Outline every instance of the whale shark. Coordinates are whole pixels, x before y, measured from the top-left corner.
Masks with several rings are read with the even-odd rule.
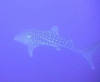
[[[57,26],[53,26],[50,30],[45,30],[47,31],[42,30],[39,30],[29,29],[21,32],[14,37],[14,40],[19,42],[23,44],[28,46],[28,52],[31,58],[32,56],[33,58],[33,50],[37,47],[41,45],[50,46],[55,48],[55,49],[60,51],[63,47],[75,52],[79,53],[80,54],[87,60],[89,64],[92,68],[93,69],[94,69],[93,60],[92,61],[92,56],[96,50],[100,47],[100,42],[98,41],[99,42],[95,42],[86,46],[85,48],[81,48],[74,43],[73,40],[67,40],[63,38],[59,35],[58,27]]]

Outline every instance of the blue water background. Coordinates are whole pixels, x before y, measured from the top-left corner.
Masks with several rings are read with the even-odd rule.
[[[62,48],[61,51],[57,51],[57,50],[51,47],[45,46],[40,46],[35,49],[34,48],[33,54],[33,58],[32,58],[28,55],[27,46],[24,45],[18,42],[14,41],[14,36],[16,36],[19,32],[29,28],[49,30],[54,26],[58,26],[60,36],[66,39],[67,40],[73,40],[73,42],[82,47],[84,47],[89,44],[98,41],[100,41],[100,1],[98,0],[0,0],[0,82],[100,82],[100,48],[94,53],[93,58],[93,62],[95,67],[94,71],[89,65],[85,58],[81,55],[77,53],[72,52],[72,51]]]

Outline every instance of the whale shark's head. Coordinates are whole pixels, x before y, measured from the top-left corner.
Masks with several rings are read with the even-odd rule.
[[[38,30],[32,29],[28,29],[24,31],[23,31],[15,36],[14,39],[14,40],[19,42],[25,45],[32,44],[30,43],[34,44],[33,43],[37,45],[37,44],[42,45],[40,44],[44,44],[44,42],[47,43],[48,42],[49,44],[50,40],[52,40],[52,38],[55,38],[52,36],[56,36],[55,37],[58,36],[59,36],[58,29],[55,25],[54,27],[53,27],[48,31]],[[51,38],[51,39],[50,39],[50,38]]]
[[[29,32],[25,32],[25,31],[20,33],[14,37],[14,40],[19,42],[25,45],[28,45],[30,42],[31,36]]]

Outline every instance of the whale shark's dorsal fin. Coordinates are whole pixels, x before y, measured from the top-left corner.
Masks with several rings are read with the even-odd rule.
[[[56,26],[54,26],[50,29],[53,34],[59,35],[58,27]]]
[[[31,58],[32,56],[33,58],[33,50],[37,47],[39,46],[35,44],[29,44],[28,47],[28,52]]]

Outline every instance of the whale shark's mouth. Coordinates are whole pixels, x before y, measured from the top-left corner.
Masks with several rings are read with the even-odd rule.
[[[14,38],[15,41],[18,41],[18,39],[16,35]]]
[[[17,41],[17,37],[15,35],[14,40]]]
[[[26,34],[19,34],[15,36],[14,39],[14,40],[19,42],[25,45],[27,45],[28,44],[30,39],[29,38]]]

